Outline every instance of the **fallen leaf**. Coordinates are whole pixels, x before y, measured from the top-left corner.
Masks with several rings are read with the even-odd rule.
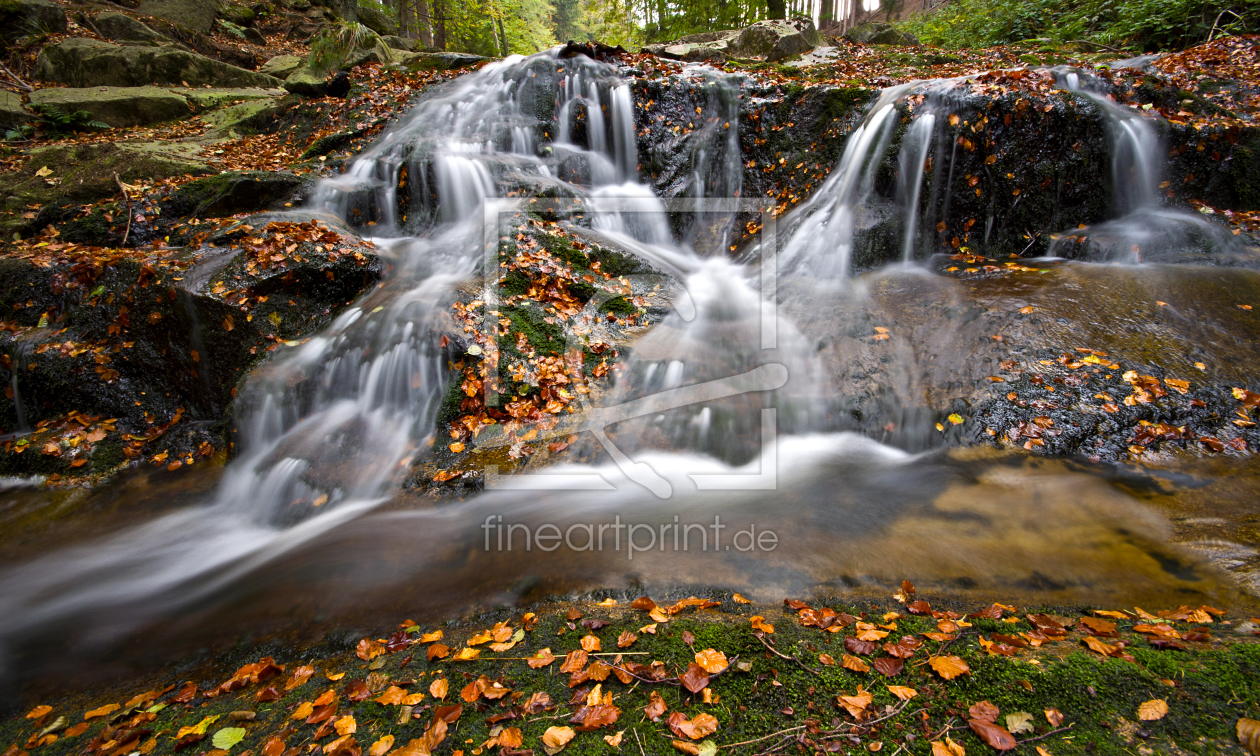
[[[623,730],[611,735],[607,735],[603,736],[606,743],[613,748],[619,748],[623,738],[624,730]]]
[[[542,737],[542,741],[546,752],[551,756],[562,751],[565,747],[574,737],[576,733],[572,728],[552,726],[546,730]]]
[[[1237,736],[1240,743],[1254,756],[1260,756],[1260,721],[1248,718],[1240,718],[1236,726]]]
[[[217,731],[212,740],[212,744],[216,749],[229,750],[241,741],[246,736],[246,730],[243,728],[224,728]]]
[[[694,694],[698,693],[706,687],[709,683],[709,675],[705,668],[693,662],[689,664],[687,669],[679,678],[679,682],[688,690]]]
[[[967,663],[959,657],[955,656],[940,656],[934,657],[930,660],[930,666],[943,678],[947,680],[951,680],[962,674],[969,674],[970,669]]]
[[[1056,728],[1060,726],[1064,720],[1063,714],[1056,708],[1047,708],[1044,712],[1046,718],[1050,725]]]
[[[968,723],[970,728],[987,744],[997,750],[1004,751],[1013,749],[1018,745],[1013,736],[1006,729],[991,722],[975,719],[971,719]]]
[[[1138,718],[1143,721],[1154,721],[1159,720],[1168,714],[1169,709],[1166,700],[1160,699],[1152,699],[1141,704],[1138,708]]]
[[[1000,712],[998,707],[986,700],[984,700],[970,706],[968,710],[968,714],[971,719],[992,723],[996,722]]]
[[[650,697],[650,702],[643,710],[645,715],[650,719],[654,721],[658,720],[668,709],[667,705],[662,696],[656,691],[652,691]]]
[[[725,670],[729,664],[727,658],[723,652],[710,648],[695,654],[696,663],[698,664],[711,674],[718,674]]]
[[[384,756],[392,747],[395,740],[394,735],[385,735],[373,743],[368,750],[368,756]]]
[[[538,669],[552,664],[556,658],[553,654],[550,648],[543,648],[537,652],[531,657],[527,659],[527,665],[533,669]]]
[[[913,688],[901,686],[889,685],[887,688],[894,696],[903,701],[916,697],[918,694],[917,690]]]
[[[117,704],[109,704],[99,708],[86,712],[83,719],[86,720],[107,715],[119,709],[121,707]]]
[[[718,729],[718,720],[712,715],[705,713],[701,713],[689,720],[685,714],[675,711],[668,720],[668,725],[676,735],[686,737],[692,740],[698,740],[711,734]]]
[[[857,692],[852,696],[847,696],[843,695],[837,696],[837,703],[856,719],[860,721],[866,717],[868,708],[873,701],[873,697],[869,691],[865,691],[859,686]]]
[[[1006,729],[1013,734],[1020,733],[1032,733],[1035,729],[1033,723],[1033,714],[1026,712],[1016,712],[1005,716]]]
[[[861,659],[846,653],[843,654],[841,663],[843,667],[852,671],[860,673],[869,673],[870,667]]]

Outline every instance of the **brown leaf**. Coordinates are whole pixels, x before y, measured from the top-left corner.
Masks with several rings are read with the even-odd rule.
[[[600,640],[596,635],[589,634],[581,638],[580,643],[583,650],[589,653],[597,652],[600,651]]]
[[[674,711],[668,721],[668,725],[675,734],[681,737],[686,737],[692,740],[698,740],[711,734],[718,729],[718,720],[708,713],[701,713],[689,720],[680,712]]]
[[[702,690],[709,684],[709,675],[705,668],[693,662],[689,664],[687,669],[679,678],[680,683],[693,694],[699,693]]]
[[[872,664],[876,670],[886,677],[891,677],[901,673],[904,667],[904,659],[900,658],[885,658],[881,657],[873,660]]]
[[[440,659],[448,657],[452,650],[446,645],[439,643],[435,643],[429,647],[426,653],[427,660],[431,661],[435,659]]]
[[[968,723],[971,729],[987,744],[997,750],[1004,751],[1013,749],[1018,745],[1012,734],[1004,728],[991,722],[974,719],[970,719]]]
[[[873,701],[873,697],[869,691],[865,691],[859,686],[857,691],[853,696],[837,695],[837,703],[856,719],[860,721],[866,718],[868,714],[867,710]]]
[[[549,647],[540,650],[527,660],[528,667],[536,669],[550,665],[555,661],[555,657]]]
[[[617,643],[617,648],[628,648],[634,644],[638,637],[637,635],[628,631],[624,631],[619,635]]]
[[[450,724],[455,722],[461,717],[464,706],[460,704],[436,707],[434,710],[435,721],[440,720]]]
[[[843,667],[852,671],[860,673],[868,673],[871,669],[864,661],[847,653],[842,655],[841,663]]]
[[[667,705],[662,696],[656,691],[652,691],[650,697],[650,702],[643,710],[645,715],[651,720],[656,721],[668,710]]]
[[[653,610],[657,606],[653,600],[645,596],[635,600],[631,603],[632,608],[647,612]]]
[[[539,691],[532,694],[523,706],[523,710],[528,714],[535,714],[553,707],[553,701],[547,693]]]
[[[575,673],[585,668],[589,656],[585,650],[575,650],[567,654],[564,662],[559,670],[562,673]]]
[[[915,688],[892,685],[888,685],[887,689],[900,700],[904,701],[915,697],[919,694]]]
[[[1052,727],[1056,728],[1060,726],[1064,720],[1063,714],[1056,708],[1047,708],[1044,712],[1047,720]]]
[[[996,722],[1000,712],[999,708],[986,700],[984,700],[970,706],[968,713],[971,719],[992,723]]]

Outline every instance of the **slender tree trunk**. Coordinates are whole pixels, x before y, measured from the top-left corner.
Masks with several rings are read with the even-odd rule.
[[[510,53],[507,36],[503,22],[502,14],[500,14],[497,19],[498,30],[502,48],[502,53],[503,57],[507,57]]]
[[[787,17],[786,10],[786,0],[767,0],[768,12],[768,18],[773,19],[784,19]]]
[[[416,14],[418,38],[421,44],[425,47],[433,47],[433,37],[431,29],[429,6],[427,0],[416,0],[414,8]]]
[[[433,46],[440,50],[445,50],[447,45],[445,22],[446,4],[445,0],[432,0],[432,17]]]

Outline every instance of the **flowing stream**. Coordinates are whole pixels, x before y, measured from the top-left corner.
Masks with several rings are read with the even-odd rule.
[[[0,638],[12,649],[54,626],[84,619],[75,642],[91,648],[183,611],[185,631],[244,601],[230,627],[309,601],[334,614],[341,605],[451,608],[472,600],[499,600],[547,587],[705,582],[761,591],[876,585],[918,570],[960,590],[1027,590],[1058,601],[1097,598],[1108,573],[1128,570],[1124,584],[1101,592],[1152,596],[1184,590],[1193,579],[1164,570],[1168,525],[1102,481],[1060,465],[1051,473],[979,456],[959,461],[925,458],[842,429],[835,407],[845,387],[829,372],[809,323],[781,315],[767,340],[766,307],[791,299],[827,305],[868,302],[869,284],[852,281],[854,244],[885,200],[875,196],[876,173],[888,150],[897,145],[900,259],[921,260],[921,208],[941,199],[925,161],[949,147],[941,136],[955,81],[917,83],[886,89],[849,135],[843,155],[824,186],[782,219],[775,253],[753,246],[735,261],[726,255],[735,212],[715,212],[702,200],[740,196],[741,164],[734,127],[701,141],[685,196],[659,199],[638,175],[632,92],[614,67],[581,57],[558,59],[553,53],[495,62],[428,95],[339,176],[322,182],[310,212],[368,229],[393,272],[316,337],[254,371],[239,402],[240,451],[206,501],[108,536],[67,547],[0,572]],[[440,438],[433,421],[446,385],[442,339],[449,305],[484,260],[484,207],[496,198],[544,191],[589,202],[587,235],[638,256],[680,283],[671,312],[635,344],[608,405],[673,397],[619,426],[614,438],[594,429],[602,451],[589,462],[554,466],[533,481],[508,477],[470,501],[374,513],[397,498],[410,464]],[[1211,223],[1158,208],[1158,141],[1148,122],[1095,93],[1076,73],[1063,73],[1066,86],[1097,103],[1113,131],[1118,219],[1088,231],[1099,251],[1089,259],[1135,262],[1153,259],[1152,218],[1211,242],[1219,236]],[[504,522],[533,530],[548,522],[563,530],[617,519],[643,522],[655,550],[506,551],[489,547]],[[700,554],[675,548],[680,533],[699,538],[716,516],[730,521],[730,535],[748,526],[774,531],[777,549],[706,546]],[[694,68],[718,121],[735,121],[739,82],[709,69]],[[1015,552],[1000,555],[949,524],[948,510],[987,520]],[[663,200],[694,200],[700,221],[676,234]],[[1037,544],[1031,521],[1053,511],[1064,531]],[[905,99],[924,95],[901,139],[893,139]],[[1020,560],[1050,588],[1006,580]],[[762,292],[771,259],[785,280],[774,300]],[[1207,580],[1192,588],[1226,602],[1232,588]],[[685,391],[746,375],[713,395]],[[293,597],[269,614],[259,595]],[[1085,554],[1071,539],[1093,538],[1100,548]],[[887,273],[922,280],[920,269]]]

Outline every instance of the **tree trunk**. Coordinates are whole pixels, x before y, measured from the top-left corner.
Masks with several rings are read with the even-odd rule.
[[[509,48],[508,41],[501,14],[500,14],[497,19],[499,34],[502,46],[502,53],[503,57],[507,57],[510,53]]]
[[[768,10],[768,18],[773,19],[786,19],[786,0],[767,0]]]
[[[446,50],[446,36],[445,19],[446,5],[445,0],[432,0],[432,18],[433,46],[439,50]]]
[[[429,6],[427,0],[416,0],[414,7],[415,9],[417,31],[419,41],[424,47],[428,48],[433,46],[433,37],[431,29],[431,22],[429,10]]]

